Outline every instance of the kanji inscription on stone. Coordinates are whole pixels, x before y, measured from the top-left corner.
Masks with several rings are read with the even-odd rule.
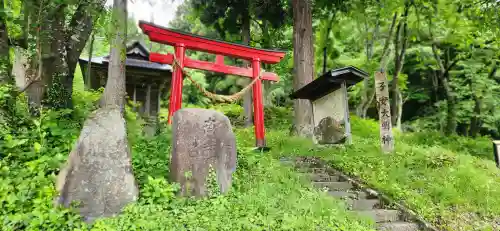
[[[387,78],[385,72],[375,72],[375,78],[376,96],[379,115],[380,129],[381,145],[382,151],[387,152],[392,152],[394,148],[394,138],[392,132],[391,115],[389,98],[389,94],[387,86]]]

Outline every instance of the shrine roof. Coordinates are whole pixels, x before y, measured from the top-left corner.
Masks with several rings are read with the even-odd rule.
[[[129,45],[127,45],[127,53],[126,66],[129,67],[143,68],[145,69],[165,71],[171,71],[172,69],[171,65],[152,62],[149,61],[149,56],[150,52],[143,43],[138,41],[134,41]],[[109,63],[110,54],[105,56],[97,57],[92,57],[90,61],[93,65],[97,63],[97,66],[107,66]],[[88,58],[80,58],[79,60],[80,64],[88,64]]]
[[[290,95],[291,99],[308,99],[313,101],[318,99],[335,91],[341,88],[341,85],[345,80],[347,88],[360,82],[364,79],[368,77],[368,73],[364,72],[364,71],[352,66],[348,66],[343,68],[331,70],[325,73],[308,84],[304,86]]]

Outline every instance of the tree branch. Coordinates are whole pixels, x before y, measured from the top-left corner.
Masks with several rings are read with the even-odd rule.
[[[386,63],[385,64],[385,59],[387,55],[391,41],[392,36],[396,22],[397,16],[397,12],[395,12],[393,17],[389,32],[389,33],[384,44],[383,52],[382,52],[380,64],[380,69],[385,69]]]
[[[491,80],[492,79],[495,77],[497,71],[498,65],[497,66],[497,61],[494,61],[492,69],[489,74],[488,76]]]
[[[443,73],[443,76],[447,76],[445,75],[449,73],[448,72],[462,59],[454,59],[456,60],[452,60],[454,61],[447,67]]]
[[[68,61],[76,63],[77,60],[81,52],[85,46],[87,40],[91,33],[93,24],[92,15],[92,10],[96,9],[99,14],[104,8],[105,1],[101,0],[95,1],[89,0],[85,0],[80,2],[71,20],[67,31],[66,32],[66,48],[68,59]]]
[[[432,43],[432,47],[433,55],[438,65],[441,72],[441,73],[445,73],[446,71],[446,70],[440,57],[438,53],[438,49],[436,44],[433,41]]]
[[[404,18],[403,31],[402,42],[402,46],[401,51],[399,57],[399,61],[402,63],[404,63],[404,59],[408,45],[408,19],[409,11],[411,6],[410,1],[407,0],[405,5]]]
[[[373,55],[373,51],[374,45],[378,37],[380,28],[380,11],[377,11],[376,18],[375,28],[373,32],[373,36],[372,37],[370,41],[369,39],[369,46],[367,46],[367,59],[370,61]],[[368,29],[367,30],[368,32]]]
[[[398,68],[399,69],[398,65],[400,64],[400,53],[399,55],[400,50],[399,46],[401,42],[401,38],[400,40],[401,34],[401,27],[403,27],[403,21],[400,21],[398,24],[395,35],[394,44],[394,51],[395,59],[396,73]]]

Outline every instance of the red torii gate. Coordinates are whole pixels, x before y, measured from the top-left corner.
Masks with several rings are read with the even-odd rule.
[[[261,73],[260,63],[274,64],[278,63],[285,56],[285,52],[273,50],[260,49],[233,43],[210,39],[195,35],[166,28],[150,23],[143,21],[139,21],[139,26],[151,41],[173,46],[175,49],[175,54],[169,54],[150,53],[150,61],[165,64],[174,64],[174,57],[181,68],[188,68],[203,70],[227,74],[237,75],[254,79],[261,75],[261,79],[256,81],[252,87],[253,97],[254,122],[255,128],[256,146],[260,148],[266,148],[265,136],[262,88],[262,80],[267,80],[276,82],[280,79],[275,73],[267,72]],[[182,100],[183,74],[180,68],[174,68],[171,84],[171,91],[168,121],[171,123],[171,118],[174,113],[181,108]],[[215,63],[190,59],[184,55],[186,49],[205,52],[217,55]],[[252,68],[244,68],[226,65],[224,63],[224,56],[242,59],[252,62]]]

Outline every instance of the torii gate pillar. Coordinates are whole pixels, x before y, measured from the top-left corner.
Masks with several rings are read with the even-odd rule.
[[[183,78],[183,74],[180,68],[175,67],[172,75],[171,88],[170,101],[169,108],[168,123],[171,124],[171,120],[174,113],[182,107],[182,96]],[[184,69],[185,48],[184,44],[180,43],[175,46],[175,56],[177,57],[177,61],[180,67]]]
[[[262,82],[259,78],[254,84],[252,88],[253,97],[254,117],[255,134],[256,140],[256,147],[266,147],[265,137],[264,114],[263,105],[262,86]],[[260,71],[260,59],[252,59],[253,78],[258,78]]]
[[[175,56],[172,54],[166,54],[150,53],[149,61],[173,65],[175,59],[181,68],[176,68],[175,66],[172,78],[169,113],[169,124],[174,113],[182,107],[182,90],[183,80],[182,67],[190,68],[240,76],[255,79],[261,77],[257,79],[252,87],[253,93],[253,100],[254,120],[256,144],[257,148],[266,148],[262,88],[262,80],[275,81],[280,81],[276,73],[266,72],[261,73],[261,63],[276,64],[284,57],[285,52],[273,50],[260,49],[233,43],[210,39],[195,35],[177,31],[142,21],[140,21],[139,25],[143,31],[149,38],[152,41],[172,46],[175,48]],[[191,59],[185,56],[185,49],[207,52],[216,55],[216,59],[215,63]],[[243,68],[224,64],[224,56],[242,59],[252,62],[252,68]]]

